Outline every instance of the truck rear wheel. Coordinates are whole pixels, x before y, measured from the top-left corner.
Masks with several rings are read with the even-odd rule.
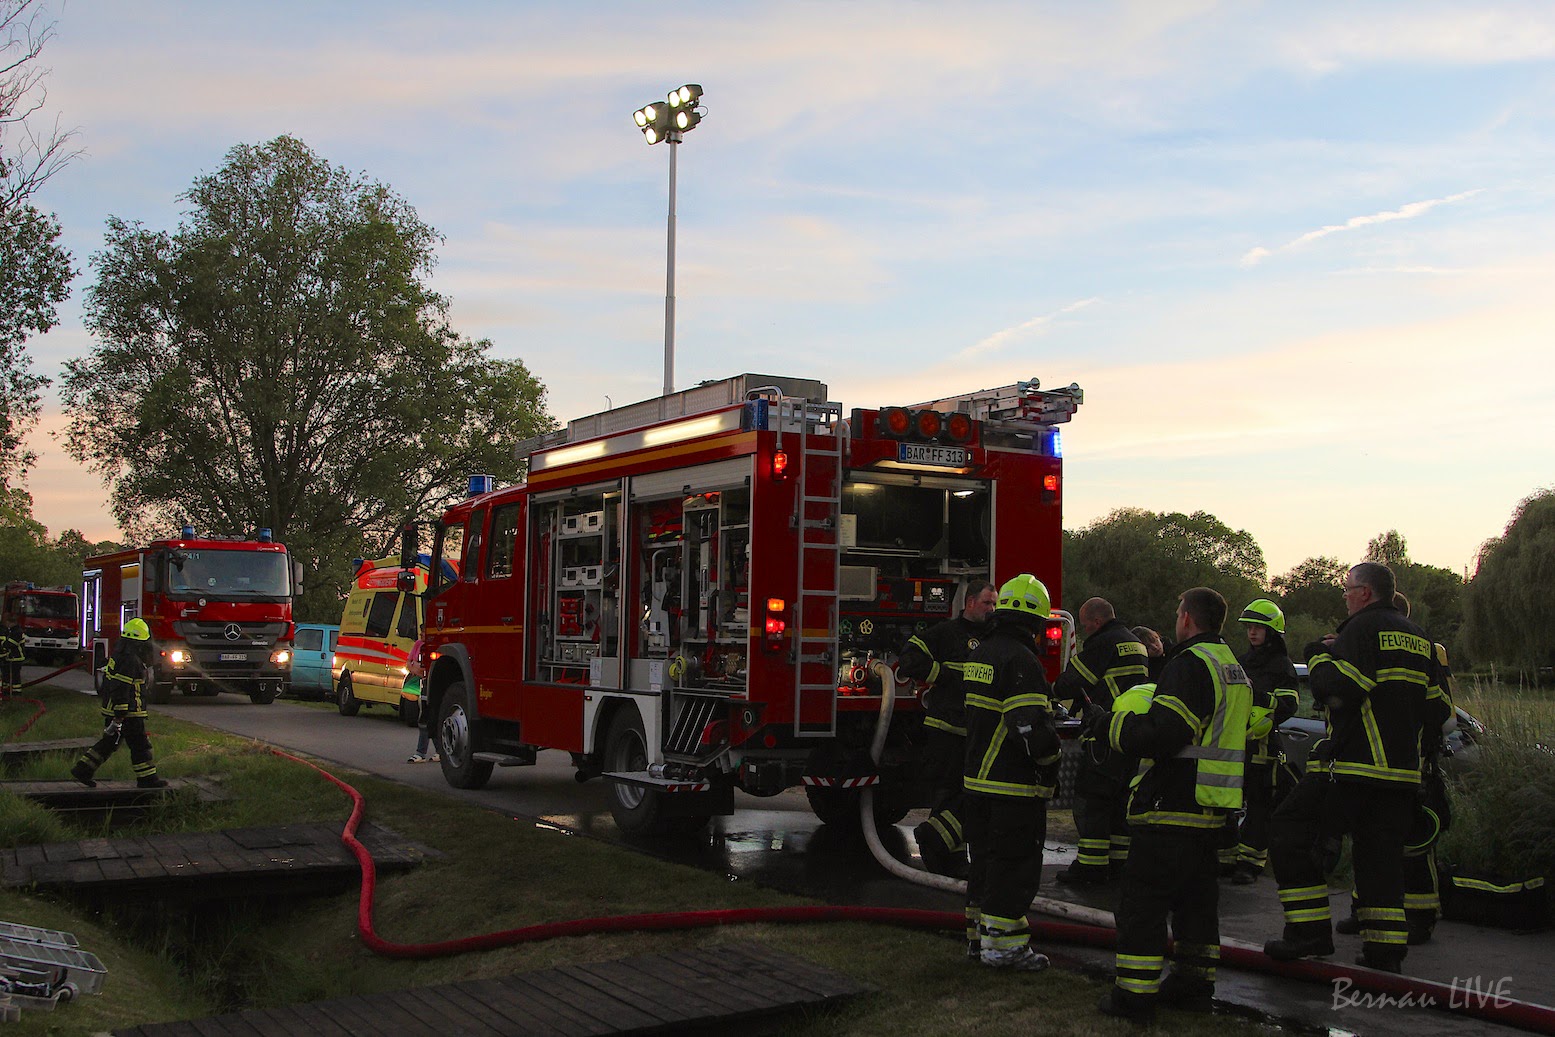
[[[711,815],[665,816],[664,801],[668,794],[619,781],[612,781],[611,812],[619,829],[625,834],[638,836],[687,835],[699,831],[708,824]],[[642,721],[635,707],[618,709],[611,720],[606,740],[605,770],[612,772],[644,772],[649,765]]]
[[[861,821],[861,790],[857,788],[840,788],[833,786],[805,785],[805,795],[812,811],[821,822],[845,830],[859,830]],[[883,783],[874,786],[873,816],[877,827],[891,825],[901,820],[911,809],[911,795],[905,790],[898,790]],[[840,764],[842,759],[836,747],[820,746],[811,751],[805,772],[820,775],[835,775],[848,769]]]
[[[463,682],[455,682],[447,688],[439,705],[438,716],[433,732],[444,776],[450,785],[457,788],[476,789],[484,787],[490,778],[494,763],[475,759],[475,720],[469,706],[469,694]]]
[[[354,696],[351,679],[349,672],[345,671],[341,675],[337,688],[336,697],[337,708],[340,715],[349,717],[357,715],[361,706],[360,701]]]

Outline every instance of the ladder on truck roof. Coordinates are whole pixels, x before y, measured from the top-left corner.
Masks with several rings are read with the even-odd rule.
[[[792,615],[796,628],[792,642],[794,664],[794,732],[797,737],[832,737],[836,735],[841,563],[840,522],[841,498],[847,446],[846,425],[842,420],[840,404],[812,402],[780,395],[776,398],[778,446],[781,450],[783,431],[797,424],[798,506],[791,522],[798,536],[798,591]]]
[[[912,409],[929,409],[943,411],[961,411],[980,421],[1048,426],[1068,422],[1083,402],[1084,392],[1076,382],[1056,390],[1041,390],[1039,379],[1033,378],[1018,383],[945,398],[916,406]]]

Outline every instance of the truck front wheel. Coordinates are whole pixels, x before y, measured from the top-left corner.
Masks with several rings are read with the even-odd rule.
[[[455,682],[447,688],[439,705],[437,721],[433,729],[444,777],[452,787],[467,789],[479,789],[487,784],[494,766],[492,762],[475,760],[474,717],[469,708],[469,694],[463,682]]]
[[[173,686],[171,682],[159,682],[153,679],[144,685],[145,698],[149,702],[155,704],[168,704],[172,699]]]

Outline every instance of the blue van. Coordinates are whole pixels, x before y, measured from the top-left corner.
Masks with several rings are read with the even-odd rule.
[[[336,625],[299,623],[296,627],[292,664],[291,693],[292,697],[327,698],[333,694],[332,665],[340,628]]]

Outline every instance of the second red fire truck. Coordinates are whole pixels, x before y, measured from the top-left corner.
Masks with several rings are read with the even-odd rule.
[[[189,694],[217,695],[221,690],[246,694],[255,704],[268,704],[285,691],[289,679],[293,636],[292,601],[300,591],[301,569],[264,528],[254,540],[196,538],[194,529],[185,527],[179,536],[85,560],[83,577],[81,647],[91,653],[98,681],[125,622],[137,616],[148,623],[157,650],[153,677],[145,689],[148,701],[167,703],[175,687]]]
[[[424,632],[428,676],[424,682],[447,781],[461,788],[481,787],[497,766],[531,765],[542,748],[570,752],[580,780],[605,775],[615,784],[611,807],[620,828],[635,833],[693,830],[732,810],[735,789],[763,797],[803,784],[815,813],[827,823],[857,823],[859,788],[875,784],[876,820],[893,823],[920,801],[914,781],[924,713],[916,692],[873,664],[892,663],[911,635],[958,612],[968,581],[1034,573],[1060,602],[1062,466],[1058,429],[1083,401],[1079,386],[1043,391],[1035,380],[910,406],[843,411],[819,381],[744,375],[582,419],[518,448],[529,464],[527,483],[497,491],[480,485],[436,523]],[[1063,664],[1073,625],[1055,617],[1041,644],[1052,677]],[[885,695],[891,695],[889,736],[878,768],[869,754]]]
[[[4,586],[0,617],[7,623],[15,621],[22,631],[25,655],[40,663],[73,661],[79,653],[79,605],[77,596],[71,587],[39,588],[28,582],[14,581]]]

